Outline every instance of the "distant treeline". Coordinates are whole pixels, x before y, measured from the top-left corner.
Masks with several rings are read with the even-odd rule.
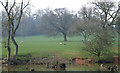
[[[84,7],[82,8],[76,12],[69,11],[68,9],[64,8],[57,8],[54,10],[49,9],[49,8],[41,10],[41,9],[36,10],[36,13],[32,14],[31,13],[27,14],[29,13],[24,13],[22,19],[22,20],[16,34],[16,36],[24,36],[39,35],[56,36],[56,35],[63,34],[65,38],[65,35],[70,35],[68,36],[77,35],[85,35],[83,36],[87,37],[87,35],[91,35],[92,33],[96,32],[101,24],[101,22],[100,18],[96,12],[95,12],[93,8]],[[1,35],[6,36],[7,36],[7,27],[6,29],[7,24],[6,15],[4,11],[2,11],[2,20],[3,26],[2,24],[3,29],[2,32],[3,34]],[[115,29],[118,29],[118,26],[120,18],[118,18],[116,22],[115,21],[113,25],[115,25]],[[17,17],[16,20],[14,22],[18,21],[17,20]],[[111,27],[113,27],[112,25]]]

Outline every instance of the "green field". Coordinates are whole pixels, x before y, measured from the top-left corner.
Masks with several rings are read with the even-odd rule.
[[[30,36],[28,37],[16,37],[16,39],[19,45],[19,50],[18,55],[25,55],[29,53],[33,56],[31,57],[44,57],[59,56],[65,58],[81,57],[90,57],[92,56],[86,53],[88,52],[86,52],[82,49],[85,45],[81,40],[84,38],[80,36],[68,37],[68,41],[67,42],[63,42],[63,37],[53,37],[37,36]],[[113,54],[115,55],[118,54],[118,49],[117,51],[118,45],[117,47],[118,43],[119,42],[115,42],[115,44],[113,46],[112,54],[110,55],[114,55]],[[2,51],[2,55],[4,58],[7,54],[7,49],[3,47],[5,46],[3,45]],[[59,45],[59,42],[62,42],[66,44],[67,45]],[[14,48],[15,47],[11,46],[12,52],[13,55]],[[20,41],[25,41],[21,44],[20,45]]]

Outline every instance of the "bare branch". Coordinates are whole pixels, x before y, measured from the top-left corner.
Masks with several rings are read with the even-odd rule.
[[[6,5],[5,7],[8,11],[8,0],[6,1]]]
[[[4,8],[6,7],[1,0],[0,2]]]
[[[22,16],[23,10],[22,11],[23,1],[21,4],[20,16],[19,14],[18,20],[17,27],[16,25],[15,32],[16,32],[20,24],[20,21]]]
[[[4,8],[8,15],[9,15],[8,10],[7,6],[8,8],[8,1],[6,2],[6,6],[4,5],[2,1],[0,1],[0,2]]]
[[[115,18],[113,16],[116,12],[116,11],[112,13],[113,14],[108,13],[110,17],[107,19],[110,20],[111,18]]]
[[[112,20],[110,24],[109,25],[113,24],[113,23],[115,20],[117,16],[119,11],[120,11],[120,6],[116,12],[115,11],[116,15],[115,13],[114,17],[112,16],[113,19]]]
[[[16,0],[14,0],[14,2],[9,11],[9,13],[10,13],[12,9],[15,5],[16,4]]]
[[[23,0],[22,1],[21,3],[20,14],[18,18],[18,23],[15,29],[15,33],[16,32],[20,24],[21,19],[23,12],[24,8],[26,8],[29,4],[29,1],[31,0],[28,1],[27,5],[24,6],[26,7],[23,7]]]
[[[27,4],[23,7],[23,11],[29,4],[30,0],[29,0]]]

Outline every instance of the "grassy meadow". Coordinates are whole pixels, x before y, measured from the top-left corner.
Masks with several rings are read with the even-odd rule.
[[[17,42],[19,46],[19,50],[18,55],[25,55],[29,53],[33,56],[31,57],[36,57],[34,58],[41,57],[45,57],[58,56],[64,58],[82,57],[86,58],[88,57],[92,57],[92,55],[89,55],[85,50],[84,52],[83,48],[85,45],[81,40],[84,38],[81,36],[68,37],[67,39],[69,40],[66,42],[63,41],[63,37],[53,37],[37,36],[30,36],[28,37],[16,37]],[[117,40],[113,46],[112,52],[111,55],[107,56],[105,57],[110,57],[118,54],[118,42]],[[3,44],[2,51],[2,56],[5,57],[6,57],[7,53],[7,49],[3,47],[5,46]],[[11,44],[11,47],[12,53],[13,55],[14,48],[13,44]],[[62,42],[66,44],[67,45],[60,45],[59,42]],[[23,43],[19,43],[22,41],[23,41]]]

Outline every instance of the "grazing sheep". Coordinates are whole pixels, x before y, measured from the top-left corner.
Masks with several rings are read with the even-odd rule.
[[[64,43],[60,42],[59,45],[62,45]]]
[[[59,42],[59,45],[67,45],[65,43]]]
[[[25,41],[20,41],[20,44],[23,44],[24,42]]]

